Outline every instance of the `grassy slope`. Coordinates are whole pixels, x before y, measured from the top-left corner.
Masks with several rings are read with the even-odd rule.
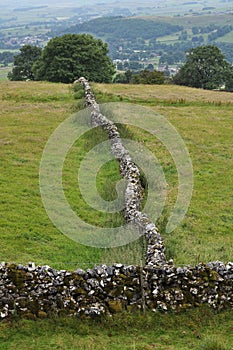
[[[105,93],[107,92],[122,98],[141,103],[166,117],[178,131],[187,145],[193,165],[194,175],[194,184],[193,195],[188,213],[180,226],[171,234],[164,236],[168,251],[178,264],[193,263],[200,261],[221,260],[225,261],[232,260],[233,242],[232,227],[233,229],[232,200],[233,188],[232,184],[233,168],[233,163],[231,146],[232,142],[232,94],[213,91],[205,91],[176,86],[131,86],[130,88],[125,85],[97,85],[96,89]],[[174,190],[177,186],[176,174],[174,174],[174,163],[167,153],[146,135],[138,133],[138,138],[156,154],[162,164],[167,179],[170,183],[171,194],[168,200],[168,209],[172,204],[176,194]]]
[[[43,148],[49,136],[59,123],[72,114],[74,101],[68,86],[63,84],[2,82],[0,88],[1,111],[0,116],[0,152],[1,162],[0,183],[1,187],[0,242],[1,251],[0,259],[25,263],[32,260],[39,264],[49,264],[54,267],[74,268],[73,261],[86,268],[86,261],[110,261],[119,256],[123,259],[138,246],[130,246],[125,250],[115,249],[109,253],[78,245],[61,234],[48,219],[41,202],[38,183],[38,168]],[[95,89],[114,94],[110,95],[96,94],[103,100],[114,100],[121,96],[146,105],[167,117],[179,131],[188,146],[194,166],[195,182],[193,198],[188,215],[181,227],[165,238],[168,249],[178,263],[192,263],[198,260],[230,260],[232,251],[232,173],[231,133],[232,127],[232,94],[204,91],[171,86],[146,86],[102,85],[95,84]],[[148,314],[144,317],[140,315],[119,315],[100,321],[86,321],[74,319],[26,320],[0,324],[0,349],[56,349],[124,349],[199,350],[232,350],[232,313],[224,310],[219,314],[204,308],[187,311],[177,315]],[[139,140],[143,138],[147,146],[156,151],[156,155],[160,158],[172,187],[175,183],[170,166],[171,159],[167,153],[157,154],[157,143],[138,131],[135,137]],[[174,200],[171,194],[169,205]],[[85,140],[85,145],[91,140]]]
[[[26,82],[5,82],[1,83],[0,93],[1,105],[1,125],[0,132],[1,146],[0,150],[1,166],[0,185],[1,183],[0,208],[0,223],[1,233],[0,244],[1,248],[0,255],[0,260],[26,263],[33,260],[37,264],[47,264],[56,268],[67,268],[74,269],[78,266],[85,268],[104,262],[108,263],[117,258],[120,259],[118,250],[116,255],[106,256],[105,250],[83,246],[72,241],[62,234],[50,221],[42,204],[39,188],[39,166],[43,150],[50,135],[62,121],[73,113],[75,101],[69,86],[61,84],[53,84]],[[90,210],[82,200],[76,186],[75,180],[77,176],[77,171],[82,155],[92,144],[94,138],[89,135],[89,140],[82,139],[80,147],[74,147],[71,152],[71,157],[67,157],[64,168],[65,176],[63,180],[67,189],[67,195],[74,209],[78,209],[82,216],[87,222],[105,225],[112,221],[111,217],[102,215]],[[138,243],[126,247],[127,255],[125,262],[131,263],[135,262],[135,256],[141,256],[142,249]]]
[[[73,268],[78,265],[85,267],[100,262],[110,262],[117,259],[127,263],[140,259],[142,251],[138,243],[109,251],[81,246],[62,235],[53,225],[48,218],[41,202],[38,183],[39,165],[43,149],[50,134],[63,120],[72,114],[74,102],[69,86],[61,84],[23,82],[1,82],[1,90],[1,170],[1,217],[0,221],[1,233],[1,260],[26,263],[33,260],[37,264],[46,263],[57,268]],[[185,141],[190,153],[194,169],[194,185],[193,196],[187,216],[179,227],[171,234],[164,234],[169,256],[174,258],[177,264],[192,264],[201,261],[221,260],[225,262],[232,260],[233,237],[232,232],[233,221],[232,212],[232,178],[233,172],[232,149],[232,93],[213,92],[174,86],[148,86],[100,85],[96,84],[94,89],[103,91],[99,96],[102,100],[104,91],[113,94],[104,98],[107,100],[123,98],[145,105],[162,114],[175,126]],[[65,164],[65,178],[68,198],[75,209],[79,208],[85,220],[106,225],[114,219],[110,216],[105,216],[89,210],[81,199],[74,181],[81,158],[88,148],[93,147],[93,139],[97,138],[91,136],[73,148]],[[154,152],[162,164],[169,186],[167,205],[168,216],[176,196],[177,178],[173,161],[165,148],[143,133],[134,131],[134,137]],[[116,168],[115,164],[106,177],[113,177],[113,187],[117,180],[112,170]]]
[[[160,16],[159,19],[161,21],[167,22],[178,25],[182,25],[188,34],[188,41],[191,41],[192,37],[198,36],[192,33],[192,27],[204,27],[209,25],[214,24],[220,27],[227,25],[232,25],[232,14],[223,14],[225,15],[213,13],[211,14],[206,14],[202,13],[202,14],[195,16],[189,15],[181,16],[177,17],[177,16],[170,17],[164,16]],[[174,44],[180,41],[178,39],[182,31],[178,32],[170,35],[157,38],[158,42],[161,42],[167,44]],[[232,35],[232,31],[223,36],[216,39],[216,42],[221,43],[233,43]],[[145,16],[143,19],[158,20],[158,16]],[[204,37],[205,44],[208,44],[207,40],[208,34],[198,34]]]
[[[98,252],[93,249],[86,248],[74,243],[59,232],[52,224],[48,218],[41,201],[39,189],[39,166],[43,149],[49,136],[60,123],[72,113],[71,107],[73,103],[73,98],[68,86],[60,84],[20,83],[3,82],[1,86],[1,146],[0,150],[1,158],[1,217],[0,221],[1,233],[1,260],[21,262],[25,263],[32,260],[39,264],[50,264],[58,268],[66,266],[72,268],[77,266],[78,262],[98,261]],[[77,262],[73,267],[72,262]]]
[[[211,24],[214,24],[218,26],[223,26],[227,24],[231,24],[232,22],[232,15],[230,14],[224,14],[224,15],[212,13],[213,14],[205,14],[203,13],[202,15],[192,16],[193,15],[180,16],[176,17],[160,16],[159,20],[164,21],[168,21],[168,19],[171,24],[176,24],[183,25],[185,29],[190,29],[194,26],[207,26]],[[152,19],[157,20],[157,17],[153,16],[146,16],[143,18],[148,19]]]

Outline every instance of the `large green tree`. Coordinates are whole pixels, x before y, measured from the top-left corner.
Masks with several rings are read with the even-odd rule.
[[[173,78],[175,84],[189,86],[197,88],[210,89],[218,89],[223,86],[225,86],[227,90],[231,90],[233,86],[233,69],[231,65],[225,59],[219,48],[210,44],[205,46],[199,46],[195,48],[190,49],[187,53],[186,57],[186,61],[177,74]]]
[[[106,43],[99,39],[96,39],[88,34],[65,34],[65,35],[51,39],[43,50],[41,57],[36,62],[33,67],[33,71],[37,80],[45,80],[55,82],[71,83],[76,79],[82,76],[91,81],[100,82],[110,82],[115,71],[115,67],[108,56],[108,48]]]
[[[32,71],[32,67],[35,61],[40,57],[42,50],[41,48],[34,46],[30,45],[26,45],[21,48],[20,49],[20,53],[14,57],[14,66],[11,73],[10,71],[7,77],[11,80],[19,81],[28,80],[34,80],[34,75]]]

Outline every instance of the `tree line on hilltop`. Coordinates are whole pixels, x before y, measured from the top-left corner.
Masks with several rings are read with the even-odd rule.
[[[143,84],[164,84],[167,80],[165,74],[154,70],[144,70],[134,73],[128,70],[117,75],[115,67],[108,55],[108,45],[101,40],[95,38],[89,34],[65,34],[62,36],[56,37],[50,40],[44,49],[30,45],[26,45],[21,48],[19,54],[14,57],[14,67],[7,77],[11,80],[36,80],[67,83],[73,83],[78,77],[83,76],[90,81],[99,82],[107,82]],[[171,83],[205,89],[224,89],[228,91],[233,91],[233,66],[227,61],[219,48],[213,45],[207,45],[189,49],[186,54],[186,61],[175,76],[168,81]]]
[[[157,21],[146,19],[130,17],[120,17],[103,17],[94,19],[83,23],[79,23],[73,26],[61,31],[55,32],[51,32],[51,35],[58,35],[71,33],[79,34],[84,32],[93,34],[98,37],[107,37],[109,43],[109,39],[113,39],[118,42],[123,39],[134,42],[139,38],[144,41],[145,40],[154,39],[177,32],[183,29],[183,26],[175,24],[171,24],[167,22]]]

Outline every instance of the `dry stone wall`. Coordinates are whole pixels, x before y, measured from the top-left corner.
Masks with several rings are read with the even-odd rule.
[[[120,264],[96,266],[92,269],[71,271],[61,270],[56,270],[48,266],[36,266],[31,262],[27,266],[2,263],[0,265],[0,319],[6,319],[17,315],[34,319],[38,317],[42,318],[58,314],[74,315],[80,317],[95,317],[105,314],[142,309],[167,311],[171,310],[175,311],[206,304],[216,309],[233,308],[233,263],[212,262],[207,264],[199,264],[195,266],[175,267],[172,261],[167,261],[165,255],[165,249],[162,239],[155,226],[139,209],[142,192],[139,176],[139,171],[137,167],[132,161],[128,152],[122,144],[119,133],[115,125],[102,114],[87,81],[83,77],[79,81],[85,86],[86,104],[91,110],[91,117],[93,125],[101,125],[108,133],[111,143],[113,153],[119,161],[122,176],[127,179],[127,187],[125,197],[126,208],[125,212],[126,220],[135,223],[140,226],[147,240],[146,263],[144,267]]]
[[[123,145],[116,125],[105,116],[101,114],[99,106],[95,99],[94,95],[87,80],[83,77],[76,81],[84,86],[85,94],[85,106],[90,109],[90,115],[91,121],[94,126],[102,126],[107,131],[111,146],[112,153],[119,162],[120,164],[120,170],[122,177],[127,180],[127,185],[125,193],[125,217],[127,222],[131,222],[137,225],[145,237],[147,245],[146,256],[146,265],[166,265],[167,261],[165,253],[165,247],[162,238],[153,222],[151,222],[147,215],[140,211],[140,207],[143,191],[140,180],[140,172],[137,166],[132,160],[128,151]]]
[[[216,309],[233,308],[233,263],[224,264],[220,262],[205,264],[200,264],[194,267],[177,267],[173,265],[157,266],[146,266],[142,268],[138,266],[128,266],[121,264],[116,264],[112,266],[101,265],[85,271],[81,269],[72,272],[64,270],[55,270],[48,266],[35,266],[32,262],[26,266],[0,263],[0,319],[10,318],[15,315],[31,318],[44,317],[55,315],[74,315],[79,317],[88,316],[92,317],[124,311],[130,311],[142,309],[167,311],[171,310],[175,311],[206,304]]]

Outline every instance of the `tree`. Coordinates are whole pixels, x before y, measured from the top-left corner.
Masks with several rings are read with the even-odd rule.
[[[42,50],[41,48],[34,46],[30,45],[26,45],[21,48],[20,49],[20,53],[14,57],[14,66],[11,73],[10,71],[8,74],[8,78],[11,80],[17,81],[30,80],[34,80],[34,75],[32,71],[32,67],[35,61],[40,57]]]
[[[196,27],[192,27],[192,31],[193,35],[197,35],[199,32],[199,28],[195,26]]]
[[[121,62],[117,63],[117,68],[119,71],[123,71],[124,69],[123,64],[124,63]]]
[[[154,69],[154,65],[150,63],[150,64],[147,65],[146,70],[153,71]]]
[[[206,46],[199,46],[195,48],[190,49],[187,53],[186,57],[186,61],[177,74],[173,78],[175,84],[189,86],[197,88],[210,89],[218,89],[226,84],[227,80],[230,87],[228,75],[233,73],[233,69],[231,65],[224,59],[224,55],[221,53],[220,49],[215,46],[208,45]]]
[[[186,41],[188,39],[188,35],[187,31],[182,31],[180,37],[179,35],[179,40]]]
[[[229,66],[226,70],[225,88],[225,91],[233,92],[233,70],[232,66]]]
[[[143,70],[137,74],[133,74],[130,82],[134,84],[164,84],[166,78],[163,72]]]
[[[127,78],[125,74],[126,73],[118,73],[114,78],[113,83],[127,83]]]
[[[91,81],[100,82],[110,82],[115,71],[115,68],[109,57],[107,56],[108,50],[107,44],[98,39],[93,38],[90,34],[66,34],[60,37],[56,37],[50,40],[44,49],[40,58],[34,63],[33,70],[36,80],[45,80],[55,82],[71,83],[78,78],[82,76]]]
[[[133,73],[131,72],[133,71],[128,70],[125,72],[126,82],[129,83],[130,83],[131,78]]]

